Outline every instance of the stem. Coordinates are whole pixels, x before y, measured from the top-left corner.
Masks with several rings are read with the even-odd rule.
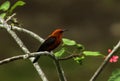
[[[120,47],[120,40],[115,47],[113,49],[108,55],[99,67],[91,78],[90,81],[95,81],[96,79],[100,74],[104,68],[107,64],[109,60],[112,56]]]
[[[13,30],[11,30],[11,26],[7,24],[7,22],[0,18],[0,23],[4,26],[2,28],[6,29],[7,31],[13,38],[23,51],[24,53],[28,53],[29,54],[30,53],[28,49],[26,47],[21,40]],[[48,79],[46,77],[44,73],[40,67],[38,63],[34,63],[36,64],[33,64],[39,75],[43,81],[48,81]],[[32,62],[34,58],[30,58],[31,63]],[[0,25],[0,27],[1,27],[1,26]]]
[[[25,59],[32,57],[35,57],[39,55],[46,55],[46,56],[50,55],[50,53],[45,51],[46,52],[36,52],[28,54],[20,55],[15,56],[4,59],[0,61],[0,65],[8,63],[16,60]]]
[[[60,79],[59,77],[60,81],[67,81],[67,80],[64,74],[64,71],[61,66],[58,59],[54,56],[54,62],[56,66],[56,68],[58,72]]]

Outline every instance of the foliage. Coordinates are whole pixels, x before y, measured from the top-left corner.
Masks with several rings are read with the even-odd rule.
[[[5,2],[0,6],[0,10],[5,11],[7,11],[10,7],[10,3],[11,2],[7,1]]]
[[[74,40],[70,40],[70,39],[63,38],[63,45],[66,45],[71,46],[76,45],[76,42]]]
[[[56,57],[62,57],[64,55],[68,53],[68,54],[79,54],[80,55],[80,57],[74,57],[73,59],[74,59],[74,61],[76,61],[78,63],[82,64],[82,61],[85,59],[86,56],[104,56],[103,54],[100,53],[100,52],[95,52],[95,51],[85,51],[85,47],[82,44],[79,44],[75,41],[74,40],[70,40],[71,39],[63,38],[63,43],[61,49],[55,53],[55,55]],[[70,49],[71,47],[72,49]],[[70,50],[69,50],[70,49]]]
[[[100,52],[88,51],[83,51],[83,54],[86,56],[103,56]]]
[[[11,14],[15,8],[19,7],[17,6],[21,6],[25,5],[25,2],[21,1],[17,1],[10,9],[9,12]]]
[[[118,69],[114,71],[113,72],[108,81],[120,81],[120,69]]]
[[[0,5],[0,11],[2,11],[2,13],[0,13],[0,17],[3,18],[5,18],[13,13],[13,12],[18,6],[22,6],[25,5],[25,2],[21,1],[18,1],[11,6],[11,5],[10,1],[5,1],[4,3]]]
[[[55,53],[55,56],[58,57],[63,56],[61,55],[65,53],[65,48],[61,48],[58,52]]]

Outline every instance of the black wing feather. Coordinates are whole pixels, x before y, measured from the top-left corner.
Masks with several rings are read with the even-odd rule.
[[[48,50],[47,50],[51,45],[55,43],[56,39],[55,37],[49,37],[49,38],[45,40],[43,44],[41,44],[40,49],[39,47],[38,51],[50,51]]]
[[[56,39],[55,37],[49,37],[49,38],[45,40],[38,50],[37,52],[42,51],[50,51],[48,50],[47,50],[51,45],[55,43]],[[33,63],[37,62],[40,57],[41,56],[39,56],[35,57],[35,59],[33,61]]]

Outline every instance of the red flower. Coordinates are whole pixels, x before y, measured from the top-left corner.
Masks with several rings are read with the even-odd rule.
[[[110,58],[109,62],[112,63],[114,63],[118,61],[119,57],[120,56],[114,55]],[[110,49],[108,49],[108,53],[109,53],[113,50]]]
[[[115,55],[111,57],[109,61],[110,63],[114,63],[118,61],[119,57],[120,56]]]
[[[109,53],[113,50],[110,49],[108,49],[108,53]]]

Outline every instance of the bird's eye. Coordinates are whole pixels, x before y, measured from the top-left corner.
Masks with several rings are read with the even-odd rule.
[[[63,33],[63,31],[60,31],[60,33]]]

